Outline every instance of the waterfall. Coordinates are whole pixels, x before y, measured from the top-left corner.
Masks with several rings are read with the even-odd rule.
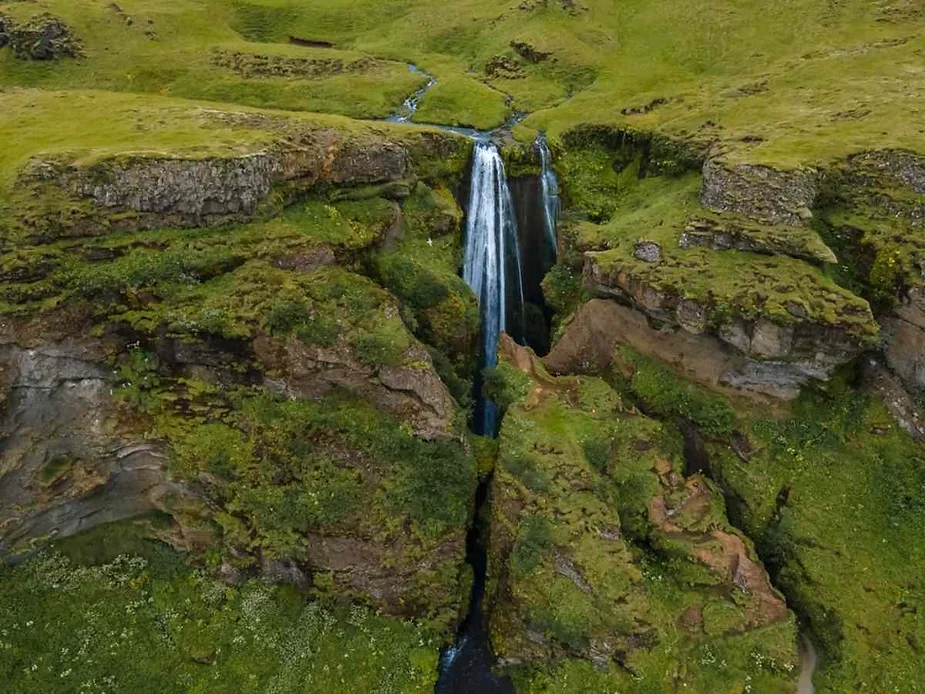
[[[497,366],[497,350],[501,331],[516,332],[522,330],[523,292],[521,265],[512,199],[500,154],[493,142],[482,140],[476,142],[473,156],[464,263],[464,279],[478,299],[482,321],[483,343],[483,367]],[[485,402],[481,408],[481,432],[493,436],[497,423],[497,411],[494,403]],[[509,317],[520,324],[510,325]]]
[[[560,207],[558,180],[551,164],[551,154],[548,148],[545,136],[541,135],[537,137],[535,145],[540,155],[542,169],[540,178],[543,211],[546,234],[552,250],[554,259],[557,250],[557,237],[556,233]]]

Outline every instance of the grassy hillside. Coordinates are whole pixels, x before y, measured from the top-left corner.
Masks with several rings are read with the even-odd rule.
[[[924,44],[925,12],[914,0],[864,1],[789,0],[775,3],[650,0],[564,2],[560,0],[530,0],[499,5],[491,0],[454,3],[452,13],[431,0],[344,1],[324,0],[307,5],[301,0],[158,0],[126,0],[118,5],[90,0],[41,0],[35,3],[0,3],[0,12],[17,19],[47,10],[69,22],[83,42],[84,59],[64,65],[24,63],[0,52],[0,83],[60,88],[98,88],[218,100],[258,106],[342,113],[358,117],[383,117],[425,80],[405,68],[413,61],[437,77],[440,85],[424,98],[419,118],[484,127],[502,122],[505,108],[533,113],[523,126],[523,135],[539,127],[557,135],[579,122],[618,124],[720,143],[733,157],[792,165],[824,161],[867,146],[918,146],[925,138],[919,125],[925,77],[919,56]],[[253,69],[254,56],[297,61],[288,74],[260,74]],[[230,68],[227,55],[242,56]]]

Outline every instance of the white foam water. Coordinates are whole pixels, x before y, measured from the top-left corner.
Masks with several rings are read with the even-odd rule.
[[[483,343],[483,366],[489,368],[497,365],[497,350],[500,333],[508,329],[508,316],[523,311],[523,290],[517,230],[511,195],[501,157],[496,145],[489,140],[476,141],[474,150],[468,213],[463,278],[478,299],[482,321]],[[484,434],[493,435],[497,422],[497,412],[494,403],[486,402],[482,414],[482,429]]]
[[[551,154],[544,135],[537,136],[535,145],[539,153],[542,167],[540,180],[544,221],[547,237],[553,252],[553,258],[557,252],[557,227],[560,210],[560,204],[558,180],[551,163]]]

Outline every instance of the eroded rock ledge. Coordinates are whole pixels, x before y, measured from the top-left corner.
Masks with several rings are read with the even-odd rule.
[[[14,190],[45,201],[41,218],[20,215],[17,222],[33,240],[177,226],[188,227],[245,221],[277,210],[309,190],[392,183],[414,176],[426,160],[463,158],[470,145],[465,138],[443,133],[411,131],[400,139],[375,130],[357,133],[307,124],[301,125],[255,115],[203,112],[202,118],[263,128],[280,133],[277,143],[251,153],[231,156],[201,157],[177,155],[120,155],[85,166],[66,158],[33,160],[18,176]]]
[[[730,368],[717,368],[726,375],[718,381],[782,397],[795,397],[798,386],[811,378],[826,380],[835,367],[854,358],[870,345],[871,333],[857,328],[873,325],[869,310],[862,306],[844,305],[842,311],[855,310],[843,323],[828,324],[811,320],[801,306],[795,303],[787,308],[791,315],[786,323],[763,317],[748,318],[718,311],[716,307],[686,297],[679,291],[662,290],[628,271],[611,270],[590,258],[585,266],[584,285],[598,296],[609,297],[630,305],[670,331],[683,331],[704,346],[722,344],[724,348],[719,354],[740,355],[745,358]],[[618,323],[614,327],[618,335],[621,330]],[[681,337],[682,342],[690,342],[690,338]]]
[[[196,506],[188,489],[168,479],[164,444],[149,441],[119,422],[112,394],[113,374],[105,364],[106,347],[100,342],[73,339],[26,348],[8,341],[0,346],[0,376],[5,403],[0,420],[0,556],[29,550],[36,541],[66,536],[109,522],[135,517],[154,511],[176,512]],[[189,532],[184,538],[190,549],[204,539]]]

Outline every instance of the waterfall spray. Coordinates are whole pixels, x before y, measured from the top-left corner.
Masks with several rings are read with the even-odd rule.
[[[483,367],[497,366],[497,350],[501,331],[511,332],[508,318],[513,317],[521,322],[513,328],[522,330],[523,293],[520,255],[512,200],[500,154],[496,146],[489,141],[477,141],[474,149],[469,207],[467,217],[466,241],[463,278],[478,299],[482,321],[483,343]],[[497,409],[493,402],[485,402],[481,415],[482,433],[493,435],[497,424]]]

